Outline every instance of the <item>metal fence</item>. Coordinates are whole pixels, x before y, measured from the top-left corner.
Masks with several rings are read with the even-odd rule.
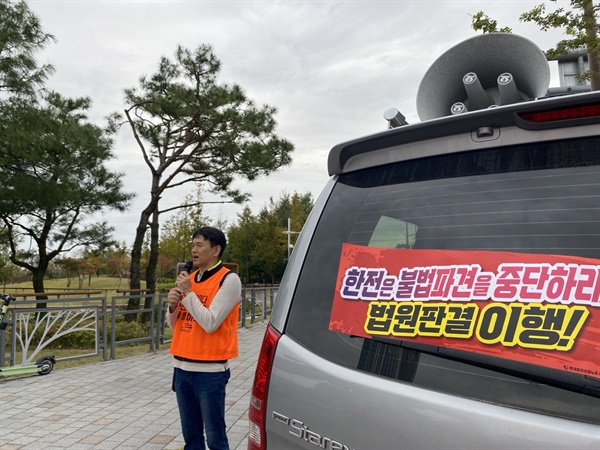
[[[167,307],[167,293],[149,294],[142,291],[123,290],[112,296],[100,295],[102,291],[72,292],[46,293],[47,299],[37,298],[40,294],[13,294],[18,299],[12,303],[5,317],[6,331],[0,332],[0,367],[30,364],[40,357],[52,354],[57,362],[92,357],[100,357],[104,360],[117,358],[117,348],[127,345],[148,345],[149,353],[170,343],[170,334],[165,322]],[[259,320],[266,320],[275,302],[278,286],[245,286],[242,291],[242,299],[240,303],[239,326],[245,327]],[[131,299],[140,306],[133,309],[127,309]],[[67,348],[69,354],[60,356]]]

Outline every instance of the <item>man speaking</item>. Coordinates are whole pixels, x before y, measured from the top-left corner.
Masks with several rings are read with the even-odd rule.
[[[183,271],[176,277],[176,287],[170,290],[167,297],[169,305],[166,321],[174,331],[170,349],[174,364],[173,387],[176,395],[186,450],[205,449],[205,434],[209,450],[229,450],[225,420],[225,403],[226,385],[230,377],[228,360],[238,356],[238,342],[237,335],[239,304],[241,297],[241,281],[237,274],[223,266],[221,259],[226,247],[226,238],[222,231],[211,227],[202,227],[195,231],[192,237],[192,267],[189,272]]]

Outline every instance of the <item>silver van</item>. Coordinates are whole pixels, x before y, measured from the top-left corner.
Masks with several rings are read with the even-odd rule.
[[[600,92],[547,94],[547,60],[535,45],[517,35],[483,35],[455,46],[439,58],[423,78],[416,101],[421,123],[405,124],[400,115],[390,114],[388,130],[337,145],[329,153],[328,168],[331,176],[300,235],[282,281],[260,353],[249,410],[249,449],[389,450],[394,449],[600,449]],[[480,54],[493,55],[481,62]]]

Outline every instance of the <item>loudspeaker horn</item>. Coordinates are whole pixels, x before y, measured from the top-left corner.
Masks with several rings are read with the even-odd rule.
[[[531,41],[521,36],[508,33],[491,33],[477,36],[463,41],[445,52],[431,65],[422,79],[417,92],[417,112],[421,121],[496,106],[501,106],[547,95],[550,79],[550,70],[546,57],[541,49]]]

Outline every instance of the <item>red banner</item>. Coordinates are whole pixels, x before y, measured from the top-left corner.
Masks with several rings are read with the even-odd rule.
[[[369,338],[375,336],[416,342],[484,354],[600,378],[600,260],[556,255],[477,251],[393,249],[344,244],[341,255],[329,328],[333,331]]]

